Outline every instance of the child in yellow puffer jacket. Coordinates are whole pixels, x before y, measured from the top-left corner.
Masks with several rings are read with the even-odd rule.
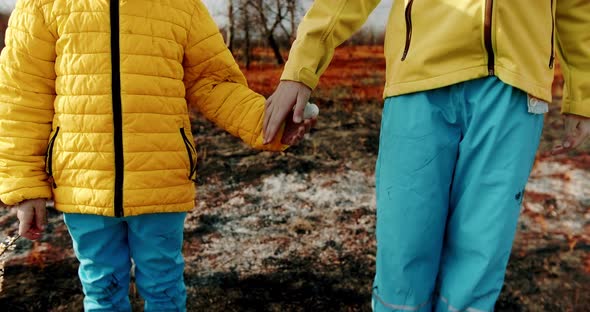
[[[6,46],[0,58],[0,200],[18,210],[19,234],[30,239],[39,239],[45,224],[45,201],[53,198],[56,209],[63,212],[80,266],[79,275],[85,293],[84,310],[130,310],[127,294],[132,257],[136,265],[136,280],[139,292],[145,298],[145,311],[185,310],[186,291],[183,281],[182,232],[186,212],[192,209],[195,194],[193,182],[197,159],[188,111],[190,104],[216,124],[256,148],[278,151],[286,147],[280,138],[264,146],[261,132],[265,103],[264,98],[248,89],[245,79],[224,43],[219,31],[203,4],[198,0],[156,1],[126,0],[19,0],[11,17],[6,35]],[[288,145],[297,142],[314,121],[309,120],[304,123],[286,127],[283,137]]]

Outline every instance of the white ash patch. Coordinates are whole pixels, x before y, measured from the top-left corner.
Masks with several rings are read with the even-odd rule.
[[[308,257],[320,265],[336,265],[347,256],[360,257],[374,264],[375,240],[374,234],[375,220],[375,187],[373,173],[345,169],[332,172],[314,172],[307,174],[282,174],[264,177],[257,183],[250,185],[225,185],[217,183],[200,188],[198,208],[190,215],[187,230],[198,228],[200,223],[193,221],[205,216],[214,216],[216,221],[211,225],[212,231],[201,236],[197,245],[185,252],[190,268],[200,275],[206,275],[222,272],[236,271],[243,275],[262,274],[278,270],[291,259]],[[520,249],[538,248],[550,240],[562,240],[574,237],[588,239],[587,229],[590,213],[580,202],[590,197],[590,174],[583,170],[555,162],[545,161],[537,164],[530,178],[526,191],[541,194],[549,199],[542,202],[532,201],[525,197],[524,209],[519,222],[519,235],[515,248]]]
[[[210,207],[201,203],[196,213],[205,214],[217,214],[226,221],[214,225],[217,232],[206,237],[198,254],[185,255],[189,258],[201,263],[195,266],[209,273],[232,270],[254,274],[276,269],[282,260],[287,260],[291,257],[314,257],[322,264],[337,264],[343,254],[372,254],[374,250],[373,236],[375,207],[374,178],[372,174],[352,170],[341,172],[279,175],[263,178],[259,184],[248,186],[227,194],[228,199],[218,207]],[[206,196],[205,192],[201,189],[199,194]]]
[[[535,201],[525,201],[520,222],[528,231],[538,233],[539,237],[549,235],[551,239],[569,240],[574,239],[586,241],[590,241],[590,234],[588,230],[590,226],[590,208],[582,204],[590,199],[590,172],[570,165],[551,161],[541,161],[536,164],[526,187],[526,191],[542,196],[543,200]],[[528,246],[534,249],[535,246]],[[532,232],[527,234],[531,236]]]

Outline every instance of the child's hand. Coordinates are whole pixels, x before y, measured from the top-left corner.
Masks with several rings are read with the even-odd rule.
[[[303,120],[303,122],[297,123],[294,122],[292,116],[292,112],[285,121],[285,128],[281,139],[281,143],[287,145],[295,145],[299,143],[303,139],[304,135],[310,131],[312,127],[316,124],[318,116]]]
[[[46,199],[34,199],[30,200],[26,200],[16,205],[14,209],[17,209],[17,217],[19,221],[19,235],[31,240],[35,240],[41,237],[41,233],[45,228],[47,222],[46,217]]]
[[[315,104],[307,103],[305,106],[303,113],[303,120],[299,123],[295,123],[294,120],[293,115],[297,113],[294,111],[287,115],[285,122],[285,128],[281,139],[281,143],[287,145],[294,145],[300,142],[303,138],[306,133],[310,132],[311,128],[316,124],[319,113],[319,108]]]
[[[590,135],[590,118],[574,115],[568,115],[570,114],[564,116],[565,120],[565,136],[561,144],[555,146],[551,152],[553,155],[558,154],[564,153],[576,148],[582,144]]]

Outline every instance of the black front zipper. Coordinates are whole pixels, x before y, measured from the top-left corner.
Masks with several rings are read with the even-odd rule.
[[[555,0],[550,0],[551,4],[551,16],[552,22],[551,41],[551,50],[549,62],[549,69],[553,69],[554,66],[555,52],[554,42],[555,38],[554,39],[555,33],[555,18],[553,10],[553,5],[554,7],[553,1]]]
[[[405,10],[406,32],[406,38],[404,50],[401,60],[401,62],[405,60],[409,51],[412,37],[412,12],[413,0],[410,0],[407,5]]]
[[[49,179],[50,182],[53,188],[57,188],[57,186],[54,180],[53,175],[53,152],[55,141],[61,127],[57,127],[53,135],[50,139],[48,143],[48,146],[46,154],[46,171],[48,175]]]
[[[184,130],[184,128],[180,128],[180,132],[183,139],[188,156],[190,168],[189,169],[189,179],[192,180],[194,175],[196,171],[196,167],[197,167],[194,159],[194,155],[196,155],[196,151],[194,147],[191,143]]]
[[[120,37],[119,33],[120,29],[119,22],[119,0],[110,0],[111,46],[112,78],[112,101],[114,136],[115,179],[114,186],[114,213],[116,217],[124,217],[123,202],[123,189],[124,167],[123,149],[122,112],[120,60]]]
[[[495,58],[493,49],[492,38],[492,28],[493,6],[494,0],[486,0],[484,27],[484,36],[485,46],[488,56],[488,75],[491,76],[495,75],[494,66],[495,68]]]

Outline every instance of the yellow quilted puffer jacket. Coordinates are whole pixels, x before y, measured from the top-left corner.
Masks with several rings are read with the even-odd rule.
[[[6,35],[6,46],[0,57],[0,200],[9,205],[33,198],[53,198],[57,209],[65,212],[117,216],[129,216],[150,213],[189,211],[193,206],[195,193],[193,181],[197,159],[187,105],[192,105],[208,119],[252,146],[260,149],[281,150],[280,133],[271,145],[263,145],[261,132],[264,109],[264,98],[248,89],[245,79],[224,43],[217,27],[200,0],[19,0],[11,17]]]
[[[386,72],[387,81],[383,93],[387,97],[438,88],[477,78],[494,75],[506,83],[548,102],[552,101],[551,87],[554,75],[555,50],[560,57],[565,83],[562,112],[590,117],[590,0],[395,0],[389,18],[385,42]],[[314,89],[320,76],[328,66],[336,47],[344,41],[363,24],[380,0],[316,0],[302,22],[281,79],[302,82]]]

